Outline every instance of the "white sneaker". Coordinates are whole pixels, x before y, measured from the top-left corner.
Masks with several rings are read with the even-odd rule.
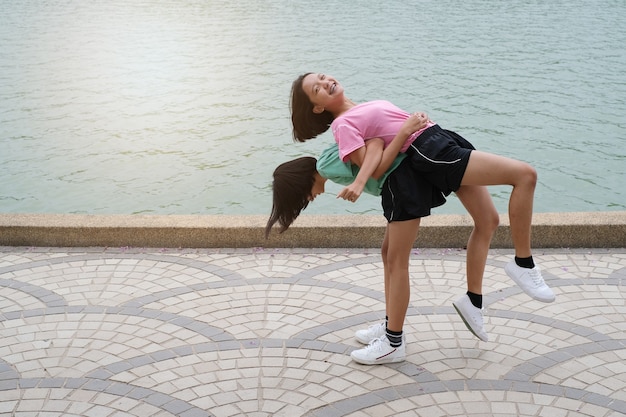
[[[373,340],[386,335],[386,326],[384,322],[379,323],[370,326],[366,329],[359,330],[355,332],[355,338],[361,343],[366,345],[370,344]]]
[[[470,297],[466,294],[453,303],[453,305],[459,315],[469,330],[477,337],[481,340],[487,342],[489,337],[484,329],[482,310],[474,306],[471,302]]]
[[[386,336],[382,336],[373,340],[369,345],[361,349],[355,350],[351,352],[351,357],[355,362],[366,365],[372,365],[399,362],[404,361],[406,357],[405,348],[405,343],[403,343],[398,347],[392,347]]]
[[[505,270],[508,276],[527,294],[531,297],[537,300],[548,303],[555,301],[555,294],[547,285],[542,277],[540,269],[536,265],[533,269],[519,267],[513,260],[505,266]]]

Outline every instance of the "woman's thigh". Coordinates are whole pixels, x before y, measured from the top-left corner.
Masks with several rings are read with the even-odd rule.
[[[533,174],[534,170],[530,165],[524,162],[494,154],[475,150],[471,152],[470,158],[462,180],[461,185],[481,185],[485,186],[492,185],[514,185],[522,178],[529,174]]]
[[[496,228],[499,221],[499,215],[488,190],[486,186],[462,185],[455,193],[477,225],[492,225],[495,223]]]
[[[403,265],[408,265],[410,254],[418,233],[420,222],[420,218],[404,221],[396,221],[388,223],[385,237],[387,249],[386,254],[388,263],[397,267]]]

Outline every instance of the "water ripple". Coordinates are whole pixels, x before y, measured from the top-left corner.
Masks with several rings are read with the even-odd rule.
[[[0,211],[11,212],[207,214],[258,214],[270,212],[270,176],[277,163],[302,155],[317,155],[332,139],[329,134],[307,144],[293,144],[289,124],[288,97],[292,79],[304,71],[326,71],[344,82],[350,97],[358,101],[386,98],[410,111],[424,110],[445,127],[458,130],[479,148],[528,161],[538,168],[539,178],[535,207],[537,211],[590,211],[626,209],[626,194],[622,189],[626,156],[626,83],[622,68],[626,67],[626,5],[620,1],[573,1],[496,3],[487,0],[366,3],[331,1],[324,4],[332,13],[313,13],[317,8],[286,0],[225,2],[192,0],[83,2],[76,0],[37,2],[0,2]],[[365,198],[350,206],[332,197],[340,188],[329,184],[326,195],[306,210],[311,213],[380,213],[378,198]],[[491,191],[499,211],[506,211],[509,189],[495,186]],[[454,197],[437,212],[463,213],[463,208]]]

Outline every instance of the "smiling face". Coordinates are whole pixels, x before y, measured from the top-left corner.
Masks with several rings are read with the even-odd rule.
[[[325,109],[332,113],[344,103],[344,91],[343,87],[334,77],[319,73],[312,73],[303,78],[302,88],[305,93],[313,105],[313,111],[316,113],[322,113]]]

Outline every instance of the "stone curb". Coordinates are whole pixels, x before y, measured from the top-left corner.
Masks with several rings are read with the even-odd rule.
[[[386,222],[382,216],[362,215],[302,215],[286,233],[278,234],[276,227],[268,240],[264,239],[264,231],[267,215],[238,216],[216,215],[91,215],[69,214],[0,214],[0,246],[90,247],[94,246],[125,247],[212,248],[277,247],[286,248],[299,247],[303,248],[324,247],[329,248],[346,247],[355,248],[380,247]],[[536,248],[599,248],[626,247],[626,211],[609,212],[537,213],[533,216],[532,245]],[[471,218],[467,215],[433,215],[423,219],[418,238],[413,246],[435,248],[464,247],[472,228]],[[502,213],[500,225],[492,242],[491,248],[512,248],[508,216]]]

